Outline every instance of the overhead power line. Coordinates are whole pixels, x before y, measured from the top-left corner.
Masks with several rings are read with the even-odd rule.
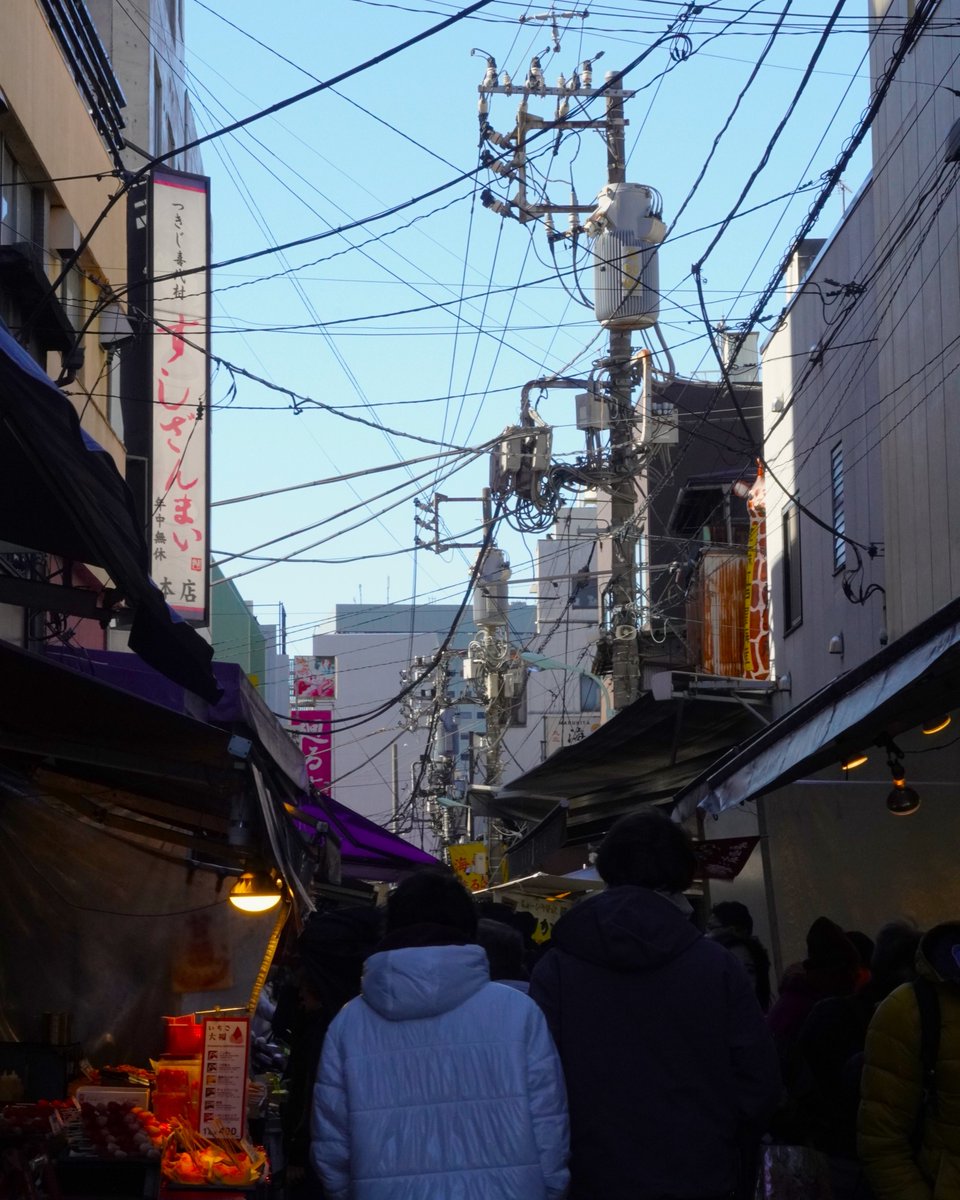
[[[311,87],[247,116],[149,159],[141,168],[123,181],[120,188],[110,198],[78,245],[64,260],[61,270],[25,324],[26,329],[32,326],[49,297],[55,295],[113,208],[134,185],[144,179],[157,166],[215,139],[237,131],[333,87],[392,58],[415,45],[434,36],[490,4],[493,0],[477,0],[472,4],[426,30],[363,62]]]

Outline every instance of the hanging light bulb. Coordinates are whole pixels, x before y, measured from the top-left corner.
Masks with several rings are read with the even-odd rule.
[[[264,871],[244,872],[233,886],[229,898],[231,904],[242,911],[250,913],[259,913],[271,910],[280,902],[282,895],[282,884],[268,872]]]
[[[951,723],[952,717],[948,714],[941,714],[941,715],[931,718],[924,722],[922,729],[923,735],[934,735],[946,729]]]
[[[842,770],[847,771],[853,770],[865,764],[868,760],[868,755],[860,753],[842,760],[840,765]]]
[[[887,753],[887,764],[890,770],[893,785],[886,799],[887,808],[893,815],[900,816],[911,815],[917,811],[921,802],[919,794],[906,784],[903,762],[904,752],[888,734],[878,739],[878,744],[885,748]]]
[[[893,774],[893,785],[887,797],[886,803],[888,809],[893,815],[900,816],[911,815],[917,811],[921,802],[919,794],[912,788],[906,784],[902,767],[898,767],[899,775]]]

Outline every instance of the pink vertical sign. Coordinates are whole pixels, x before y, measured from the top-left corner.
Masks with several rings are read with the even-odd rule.
[[[307,777],[311,785],[319,790],[329,792],[332,782],[332,710],[311,710],[299,709],[291,712],[291,726],[306,760]]]

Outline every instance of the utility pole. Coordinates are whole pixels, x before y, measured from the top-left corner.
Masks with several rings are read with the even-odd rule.
[[[502,781],[502,740],[509,725],[513,702],[523,685],[524,669],[513,665],[510,658],[508,585],[511,572],[506,556],[496,545],[490,544],[480,551],[482,558],[475,583],[473,608],[477,633],[470,645],[464,667],[464,678],[470,682],[476,695],[485,705],[485,730],[482,742],[482,754],[485,785],[495,786]],[[489,492],[484,495],[484,524],[488,529],[492,519]]]
[[[497,68],[495,59],[488,54],[486,71],[478,88],[480,136],[483,162],[490,168],[492,186],[481,193],[482,204],[495,215],[520,222],[542,221],[553,258],[558,242],[569,246],[575,280],[581,239],[587,240],[593,264],[595,317],[609,332],[609,348],[583,381],[551,375],[523,386],[519,425],[507,428],[492,456],[491,485],[506,521],[524,532],[545,531],[558,507],[562,488],[579,485],[595,488],[599,499],[598,575],[605,582],[598,603],[599,636],[594,671],[608,678],[604,708],[606,718],[637,700],[640,688],[639,630],[645,600],[638,592],[638,548],[642,547],[646,473],[651,454],[669,438],[657,420],[651,396],[651,350],[646,346],[634,355],[630,335],[658,324],[659,304],[657,248],[666,235],[661,198],[653,187],[626,181],[624,104],[634,93],[623,89],[622,74],[608,72],[603,88],[593,88],[593,60],[584,60],[569,78],[559,76],[555,87],[547,86],[539,56],[533,58],[522,86]],[[528,188],[529,143],[550,133],[556,155],[566,134],[596,129],[606,141],[607,179],[592,205],[579,204],[572,180],[570,202],[558,204]],[[574,386],[585,390],[576,396],[576,424],[586,435],[586,453],[572,473],[552,460],[552,429],[530,405],[530,390]],[[506,134],[490,125],[490,102],[494,96],[521,96],[514,129]],[[529,111],[531,102],[557,97],[555,116],[548,120]],[[588,101],[602,96],[606,105],[602,120],[579,119]],[[570,215],[567,231],[559,232],[554,218],[563,211]],[[636,384],[643,385],[640,402],[633,405]]]
[[[610,327],[607,370],[609,375],[610,464],[612,479],[597,508],[601,529],[605,524],[610,534],[598,543],[598,567],[610,579],[606,588],[601,590],[599,621],[612,638],[612,708],[617,712],[637,699],[639,684],[639,664],[637,630],[637,590],[636,567],[637,538],[634,522],[636,507],[634,417],[632,401],[631,330]],[[606,99],[607,184],[625,183],[625,127],[623,95],[619,88],[609,90]],[[608,72],[608,82],[614,77]]]

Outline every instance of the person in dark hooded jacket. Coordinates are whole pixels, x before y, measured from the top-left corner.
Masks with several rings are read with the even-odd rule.
[[[703,935],[690,921],[691,907],[681,893],[691,885],[696,862],[690,840],[680,826],[650,809],[617,820],[600,846],[596,866],[608,889],[577,904],[555,926],[551,946],[533,971],[530,994],[543,1009],[557,1043],[567,1083],[571,1128],[571,1200],[710,1200],[733,1197],[744,1182],[740,1174],[742,1151],[779,1102],[780,1084],[775,1050],[746,971],[728,950]]]

